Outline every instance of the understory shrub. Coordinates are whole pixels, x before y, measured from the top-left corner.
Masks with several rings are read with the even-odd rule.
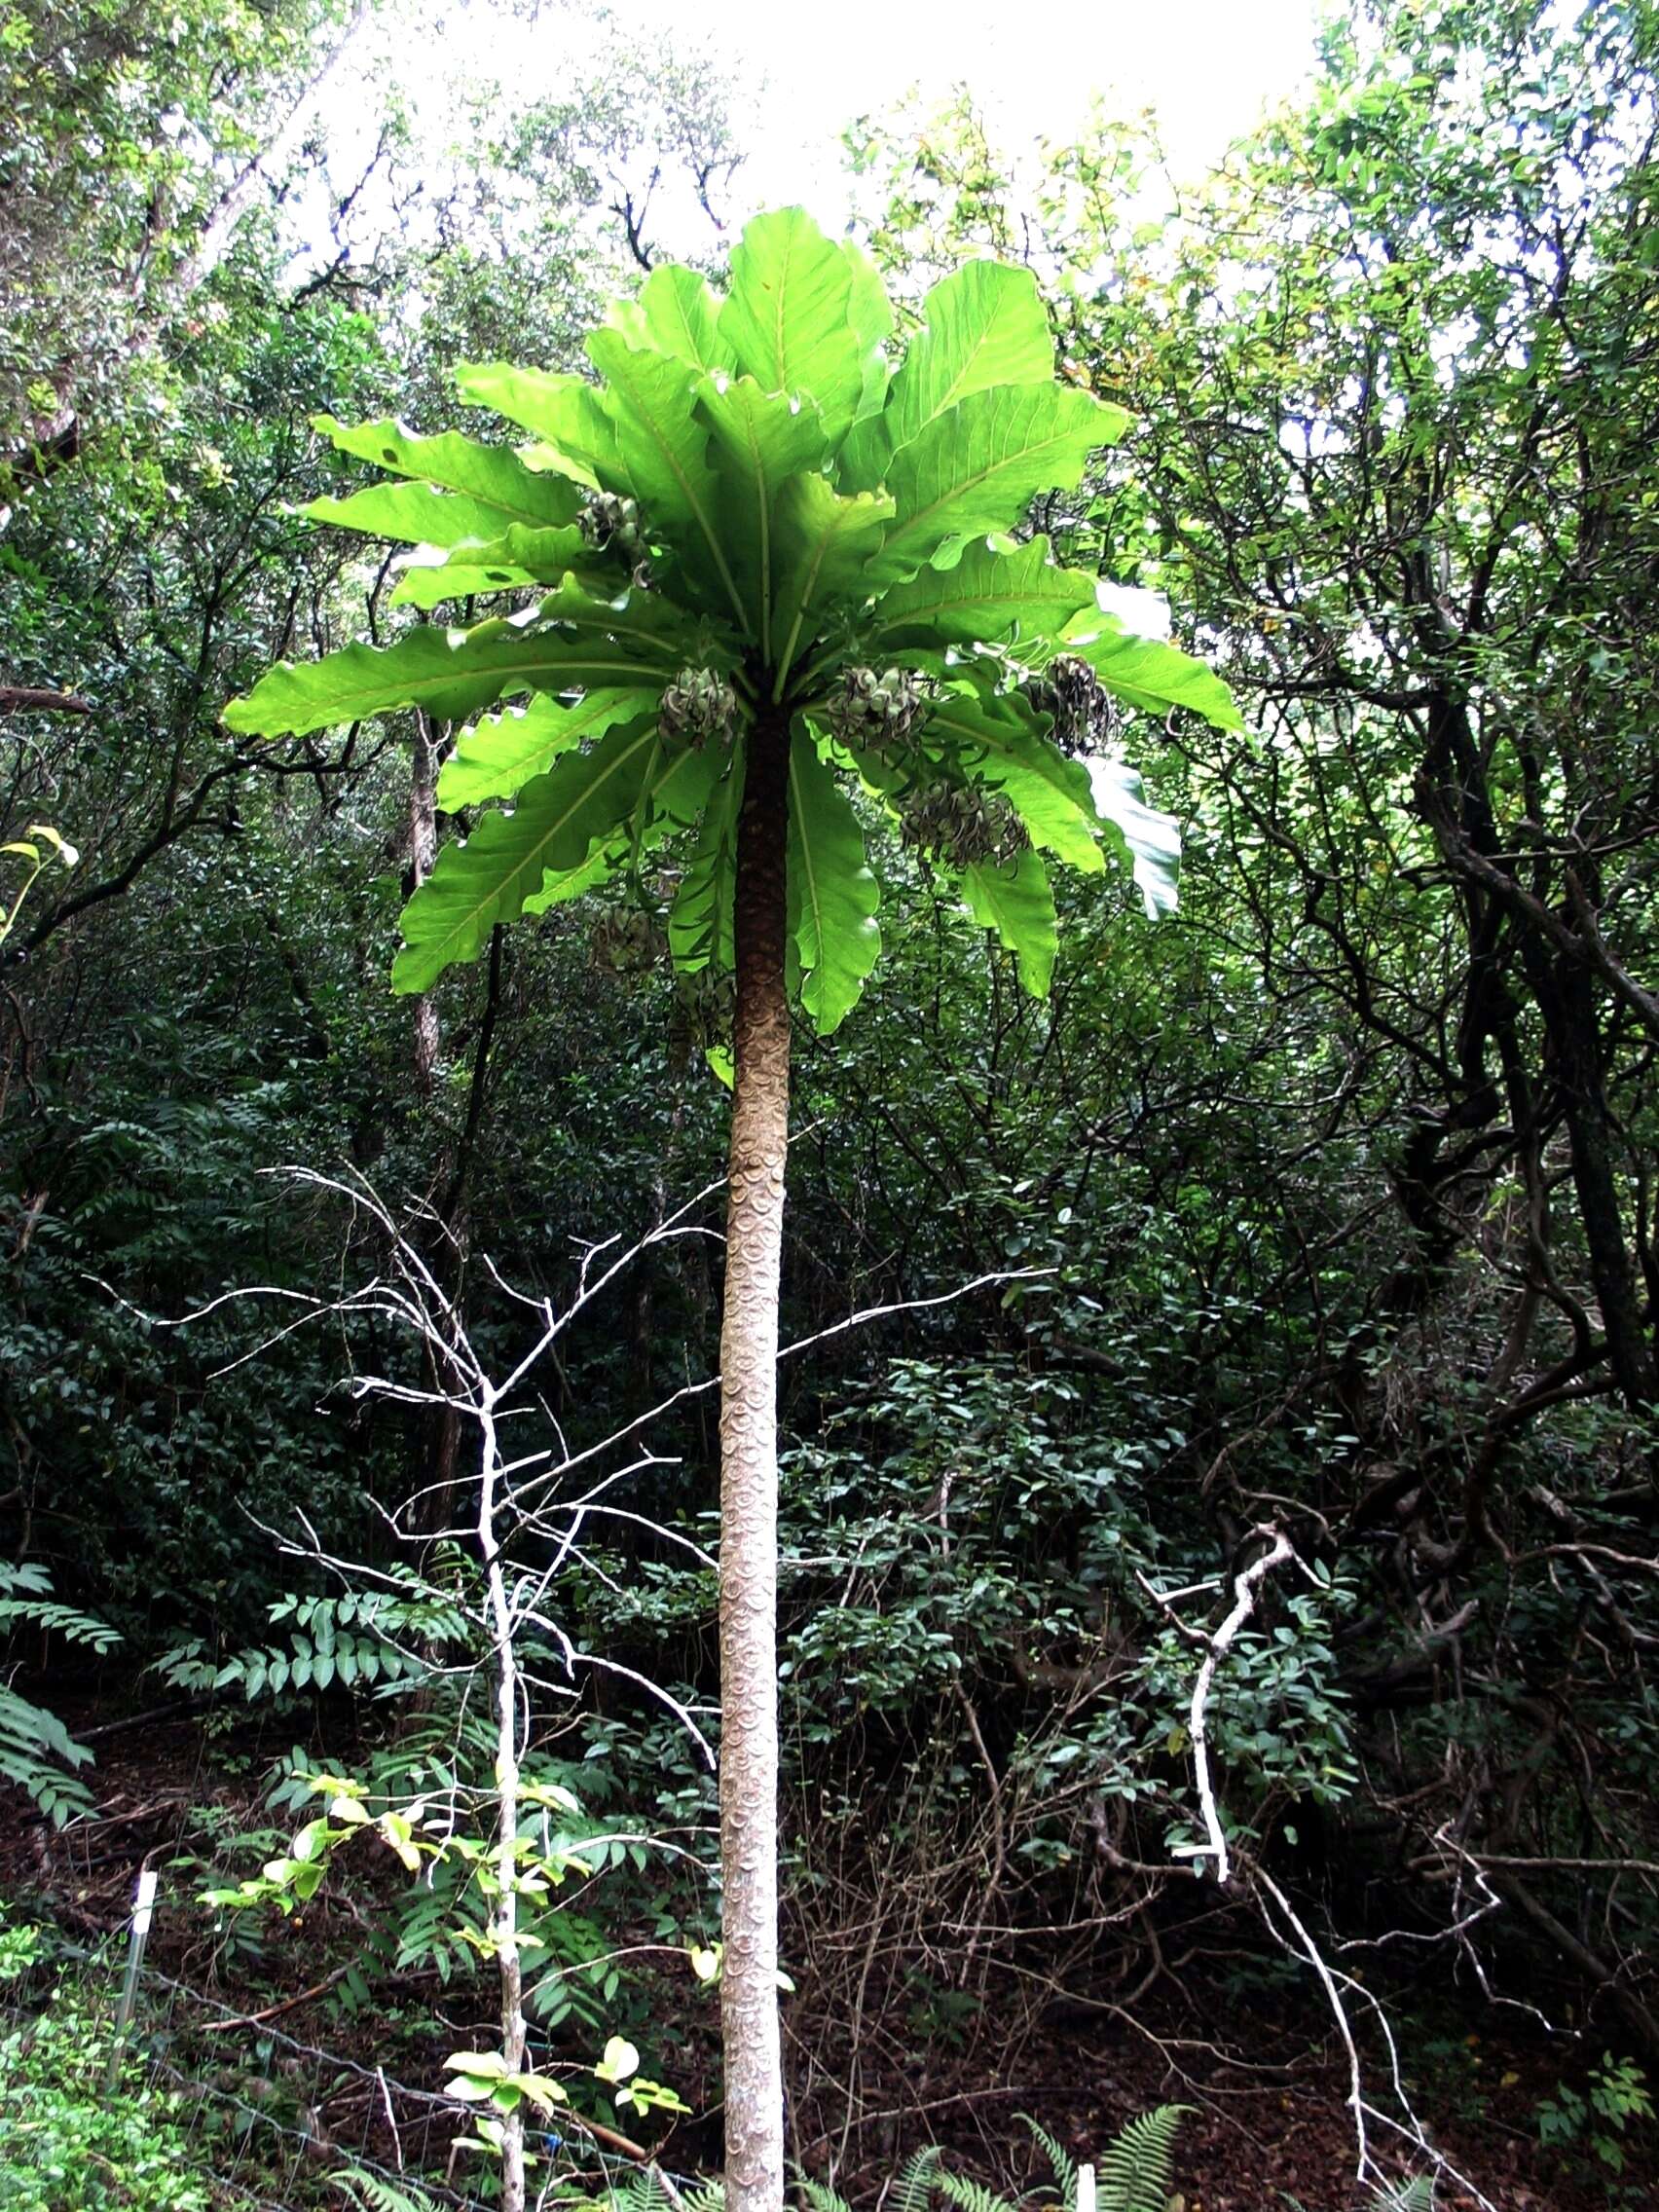
[[[181,2098],[146,2079],[142,2059],[129,2054],[109,2087],[112,2024],[86,1990],[65,1977],[44,1982],[31,2000],[39,2009],[17,2011],[0,2032],[0,2203],[10,2212],[209,2212],[209,2174],[180,2115]],[[45,1941],[36,1929],[0,1923],[0,1999],[11,1999],[42,1969]]]

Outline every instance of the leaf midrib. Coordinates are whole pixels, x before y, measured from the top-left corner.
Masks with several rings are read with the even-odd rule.
[[[641,747],[657,742],[656,726],[648,725],[621,750],[600,777],[584,785],[509,873],[518,876],[534,865],[537,854],[543,852],[559,830],[636,756]],[[499,901],[502,885],[498,882],[495,891],[472,905],[442,938],[418,940],[424,949],[449,946],[491,906]],[[581,866],[588,857],[586,852],[573,866]],[[509,813],[495,819],[511,820]]]
[[[680,483],[689,508],[702,533],[744,631],[749,631],[748,617],[719,542],[719,535],[681,461],[657,424],[655,416],[643,402],[637,384],[630,387],[616,372],[615,364],[604,372],[608,381],[627,390],[637,420],[645,425],[663,459]]]
[[[538,701],[557,711],[555,728],[539,737],[527,734],[526,751],[544,757],[548,767],[602,723],[608,729],[628,719],[627,700],[645,702],[656,696],[648,687],[618,686],[589,690],[580,700],[565,706],[552,694],[537,694]],[[484,751],[489,750],[492,733],[482,720],[461,737],[445,767],[477,774],[490,773],[484,761],[466,752],[467,737],[482,737]],[[480,793],[462,797],[451,785],[451,794],[459,804],[472,805],[501,793]],[[514,793],[547,768],[539,768],[522,777],[514,787]],[[505,716],[490,718],[498,732],[509,731]],[[517,769],[523,756],[504,764]],[[444,776],[440,773],[439,794],[442,799]]]
[[[570,666],[541,653],[507,665],[498,663],[469,670],[465,665],[434,671],[399,686],[395,698],[387,702],[383,683],[374,687],[366,684],[344,695],[337,691],[330,694],[330,720],[350,720],[373,713],[393,712],[401,705],[419,703],[435,692],[445,690],[471,674],[482,680],[498,680],[498,696],[504,694],[505,684],[542,670],[571,676]],[[608,662],[583,658],[582,668],[608,672],[623,681],[645,674],[656,678],[660,671],[642,671],[637,660]],[[590,680],[582,676],[571,678],[587,687]],[[290,672],[297,677],[308,672],[295,668]],[[313,662],[313,668],[327,665]]]
[[[877,632],[910,626],[918,622],[932,622],[946,614],[979,608],[986,608],[1032,606],[1051,608],[1065,604],[1065,595],[1029,588],[999,590],[988,589],[955,598],[939,598],[932,602],[926,602],[874,625]],[[1073,612],[1089,603],[1080,600],[1073,605]],[[1053,573],[1065,572],[1056,569]]]
[[[886,556],[940,510],[987,483],[995,475],[1029,458],[1042,455],[1047,449],[1071,443],[1072,432],[1060,422],[1047,434],[1012,452],[1006,451],[987,466],[958,480],[926,506],[897,522],[881,547],[881,556]],[[1018,391],[1027,387],[987,387]],[[1048,387],[1032,387],[1031,390],[1043,390]],[[942,421],[944,411],[933,421]]]

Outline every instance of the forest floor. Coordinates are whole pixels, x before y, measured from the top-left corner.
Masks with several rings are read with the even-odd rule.
[[[333,2148],[460,2181],[444,2151],[461,2116],[441,2101],[443,2054],[464,2037],[492,2035],[490,1988],[408,1975],[366,2008],[346,2003],[344,1965],[362,1955],[363,1902],[263,1928],[257,1948],[226,1953],[197,1899],[215,1841],[277,1824],[260,1800],[274,1740],[208,1734],[189,1713],[115,1732],[97,1744],[96,1813],[55,1835],[17,1790],[0,1790],[0,1899],[86,1943],[120,1934],[141,1863],[163,1868],[161,1897],[145,1972],[173,2078],[194,2080],[211,2051],[213,2080],[224,2080],[233,2041],[255,2047],[266,2075],[292,2077],[290,2125],[276,2121],[276,2154],[263,2192],[276,2188],[289,2142],[308,2132],[306,2182],[297,2194],[254,2194],[283,2208],[312,2200],[319,2153]],[[909,2053],[883,2073],[866,2065],[850,2124],[845,2100],[825,2092],[796,2114],[796,2154],[808,2170],[824,2171],[832,2153],[838,2187],[856,2205],[876,2203],[905,2156],[931,2138],[953,2164],[1006,2190],[1044,2171],[1019,2116],[1030,2114],[1079,2159],[1092,2157],[1129,2118],[1164,2102],[1192,2107],[1177,2142],[1176,2176],[1185,2212],[1345,2212],[1354,2201],[1354,2145],[1343,2053],[1331,2027],[1269,1954],[1182,1966],[1178,1991],[1138,2005],[1131,2023],[1107,2007],[1028,2027],[1013,2045],[932,2037],[903,2023],[880,2043]],[[1653,2176],[1630,2170],[1616,2183],[1539,2146],[1536,2111],[1576,2063],[1569,2041],[1529,2033],[1520,2011],[1497,2012],[1453,1983],[1443,1962],[1397,2016],[1410,2094],[1433,2141],[1501,2212],[1603,2212],[1659,2203]],[[674,2173],[697,2172],[718,2158],[718,2118],[698,2096],[712,2079],[714,2050],[707,2006],[674,2028],[677,2085],[700,2114],[665,2137],[635,2121]],[[1475,2212],[1479,2198],[1443,2180],[1438,2212]],[[238,2204],[250,2204],[245,2146],[237,2152]],[[85,1734],[96,1715],[66,1715]]]

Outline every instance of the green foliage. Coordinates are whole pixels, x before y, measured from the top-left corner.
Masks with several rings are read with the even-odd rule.
[[[21,865],[20,877],[0,900],[0,947],[4,946],[16,928],[24,903],[38,876],[51,862],[71,869],[78,865],[79,855],[53,826],[34,822],[22,837],[10,839],[0,846],[0,858]]]
[[[1061,2143],[1029,2115],[1020,2115],[1021,2120],[1049,2163],[1055,2193],[1061,2204],[1075,2210],[1077,2195],[1077,2161]]]
[[[906,2161],[894,2181],[893,2193],[895,2212],[928,2212],[937,2181],[940,2155],[938,2145],[921,2146]]]
[[[345,2204],[354,2212],[435,2212],[436,2200],[415,2183],[395,2182],[366,2167],[350,2165],[330,2177],[330,2186],[338,2190]]]
[[[11,2212],[206,2212],[213,2200],[210,2181],[187,2123],[184,2099],[146,2081],[141,2060],[128,2058],[112,2092],[106,2082],[111,2053],[109,2021],[88,2006],[78,1986],[67,1980],[37,1994],[38,2010],[0,2029],[0,2199]]]
[[[296,1828],[215,1835],[201,1861],[204,1895],[227,1934],[255,1930],[266,1912],[297,1913],[330,1882],[372,1887],[378,1906],[358,1963],[369,1983],[430,1968],[444,1984],[469,1981],[495,1959],[492,1914],[498,1892],[498,1848],[489,1835],[494,1800],[495,1724],[475,1689],[467,1655],[479,1637],[474,1588],[460,1555],[439,1550],[429,1577],[406,1576],[407,1593],[370,1589],[339,1599],[276,1600],[273,1618],[295,1621],[288,1652],[259,1647],[222,1661],[181,1649],[163,1664],[180,1687],[219,1686],[284,1710],[303,1685],[392,1704],[396,1724],[350,1767],[294,1747],[273,1775],[265,1803]],[[682,1912],[702,1912],[695,1861],[682,1853],[667,1863],[686,1870],[690,1886],[678,1896],[660,1862],[652,1831],[706,1818],[709,1778],[673,1721],[653,1722],[637,1747],[634,1732],[590,1721],[573,1757],[535,1750],[525,1757],[516,1877],[527,2014],[539,2030],[652,2038],[651,1993],[623,1968],[610,1928],[616,1919],[643,1911],[665,1945],[679,1940]],[[644,1806],[623,1781],[636,1762],[660,1776],[660,1803]],[[553,1658],[530,1637],[524,1654],[532,1666]],[[639,2082],[628,2093],[645,2109],[657,2085]],[[614,1801],[622,1818],[608,1821],[585,1807]],[[579,1875],[580,1900],[566,1895],[571,1874]],[[603,1876],[606,1914],[591,1908]],[[385,1882],[395,1864],[412,1878]]]
[[[1034,2212],[1043,2204],[1057,2205],[1059,2212],[1076,2212],[1077,2165],[1067,2150],[1027,2115],[1019,2116],[1049,2161],[1053,2183],[1014,2197],[1001,2194],[976,2177],[954,2171],[945,2164],[938,2145],[927,2145],[914,2153],[891,2183],[895,2212],[926,2212],[937,2196],[966,2212]],[[1096,2176],[1098,2212],[1163,2212],[1169,2195],[1175,2135],[1190,2107],[1170,2104],[1135,2118],[1100,2153]],[[844,2198],[812,2177],[800,2175],[797,2184],[806,2212],[849,2212]],[[646,2212],[646,2193],[613,2192],[610,2212]]]
[[[628,2173],[601,2198],[581,2201],[597,2203],[606,2212],[671,2212],[675,2200],[658,2169],[653,2164]],[[685,2191],[675,2185],[675,2194],[682,2196],[689,2212],[723,2212],[723,2189],[719,2181],[699,2181]]]
[[[682,784],[684,762],[669,752],[653,719],[618,725],[588,752],[571,752],[521,790],[512,813],[492,813],[465,845],[447,847],[428,884],[408,910],[404,947],[393,969],[394,983],[402,990],[425,989],[453,961],[476,957],[496,926],[517,918],[531,900],[562,899],[596,883],[603,871],[588,861],[625,822],[638,822],[642,838],[648,827],[679,826],[678,802],[664,795],[671,776]],[[698,756],[688,763],[707,785],[713,761]]]
[[[0,1334],[0,1382],[8,1416],[3,1455],[58,1588],[97,1586],[100,1604],[129,1637],[137,1623],[153,1645],[183,1624],[238,1638],[255,1628],[272,1594],[270,1544],[249,1515],[270,1521],[297,1495],[337,1533],[355,1527],[369,1459],[353,1458],[348,1426],[316,1410],[335,1380],[324,1346],[299,1338],[215,1384],[208,1378],[258,1341],[259,1317],[228,1307],[190,1331],[153,1328],[146,1313],[188,1310],[226,1283],[303,1272],[315,1221],[285,1206],[256,1168],[307,1144],[328,1107],[305,1101],[294,1079],[308,1064],[302,1009],[274,1007],[258,1037],[216,1037],[217,1014],[244,985],[225,948],[235,934],[221,908],[183,933],[181,962],[199,958],[206,972],[172,1004],[138,1014],[85,1054],[70,1091],[42,1098],[27,1145],[13,1147],[0,1196],[9,1231],[8,1295]]]
[[[1564,2082],[1537,2106],[1536,2120],[1541,2142],[1583,2149],[1613,2175],[1622,2175],[1630,2160],[1625,2137],[1655,2120],[1655,2108],[1643,2069],[1630,2056],[1615,2057],[1609,2049],[1590,2072],[1583,2090]]]
[[[74,1772],[91,1764],[92,1753],[73,1739],[56,1715],[19,1695],[9,1681],[0,1681],[0,1779],[18,1784],[55,1824],[61,1826],[73,1814],[90,1808],[91,1796]],[[121,1641],[116,1631],[105,1623],[53,1599],[50,1574],[36,1562],[14,1565],[0,1561],[0,1639],[28,1627],[102,1653]]]
[[[1124,412],[1055,384],[1043,313],[1029,276],[984,263],[940,285],[903,367],[890,377],[881,350],[893,318],[873,271],[793,209],[756,218],[733,252],[728,293],[718,306],[693,271],[659,269],[633,306],[586,342],[599,384],[498,366],[461,372],[463,392],[503,411],[537,439],[522,459],[456,434],[413,439],[392,424],[323,427],[336,444],[426,486],[424,505],[387,488],[316,511],[406,536],[433,512],[461,590],[500,552],[504,580],[556,587],[519,612],[450,632],[419,627],[388,646],[352,645],[306,668],[281,667],[225,712],[233,730],[298,734],[413,704],[454,719],[527,689],[546,700],[598,691],[660,704],[581,746],[611,715],[543,706],[481,722],[461,739],[448,793],[518,797],[446,854],[408,904],[395,986],[424,992],[451,963],[476,958],[495,927],[571,896],[697,825],[728,823],[751,733],[771,717],[792,726],[790,901],[800,1001],[823,1035],[856,1003],[880,945],[862,824],[835,781],[847,771],[877,813],[926,786],[1006,791],[1037,839],[1094,867],[1101,831],[1124,845],[1122,788],[1060,758],[1018,688],[1073,639],[1108,690],[1234,719],[1223,689],[1170,646],[1115,655],[1123,635],[1087,574],[1067,575],[1039,541],[1020,549],[1005,538],[1039,491],[1077,483],[1090,455],[1121,433]],[[1045,863],[1030,849],[995,865],[968,856],[961,884],[970,910],[1014,951],[1027,988],[1048,991],[1056,932]],[[669,939],[687,974],[724,964],[730,875],[718,827],[706,828],[684,886],[700,914]],[[625,509],[634,582],[613,593],[572,568],[565,536],[584,493],[606,535]],[[860,672],[879,645],[918,672],[902,719],[839,716],[837,697],[875,702]],[[712,683],[723,698],[726,767],[679,703]],[[453,499],[483,500],[529,528],[509,541],[489,522],[470,540]],[[559,758],[527,782],[543,726]]]
[[[391,1590],[369,1589],[340,1597],[287,1595],[271,1603],[268,1616],[273,1626],[291,1622],[286,1651],[275,1643],[237,1652],[219,1661],[207,1656],[200,1639],[170,1648],[153,1664],[163,1678],[188,1690],[238,1688],[247,1702],[311,1689],[372,1687],[404,1688],[424,1681],[446,1647],[465,1643],[469,1632],[456,1602],[424,1579],[394,1567],[387,1571]]]
[[[143,341],[175,305],[199,239],[224,190],[225,166],[269,144],[275,113],[331,44],[338,11],[304,0],[264,8],[240,0],[197,0],[165,18],[112,9],[99,0],[6,0],[0,11],[0,40],[9,126],[4,159],[8,218],[0,248],[0,317],[9,338],[0,366],[0,473],[33,435],[51,441],[79,407],[105,425],[124,411],[134,383],[157,397]]]
[[[1379,2192],[1379,2212],[1434,2212],[1435,2196],[1435,2181],[1433,2175],[1419,2175]]]
[[[1136,2118],[1104,2149],[1100,2159],[1098,2183],[1100,2212],[1161,2212],[1170,2188],[1174,2138],[1187,2106],[1165,2105]]]

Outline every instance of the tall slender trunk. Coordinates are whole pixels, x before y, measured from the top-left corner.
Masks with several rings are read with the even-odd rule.
[[[451,1518],[461,1449],[461,1378],[443,1352],[435,1351],[439,1399],[422,1422],[419,1487],[422,1501],[420,1526],[430,1533],[445,1527]],[[408,813],[409,863],[405,877],[409,896],[420,890],[431,874],[438,854],[436,793],[442,733],[424,708],[414,709]],[[413,1070],[417,1096],[428,1107],[433,1098],[442,1039],[437,1001],[431,993],[421,993],[413,999]],[[427,1260],[441,1282],[460,1304],[464,1254],[464,1226],[458,1203],[453,1209],[445,1202],[428,1243]],[[498,977],[492,950],[492,980]]]
[[[758,722],[751,732],[738,840],[734,909],[736,998],[724,1304],[721,1338],[721,1521],[719,1628],[722,1718],[719,1786],[723,1896],[721,2006],[725,2075],[725,2199],[727,2212],[778,2212],[783,2196],[783,2091],[777,1978],[777,1510],[776,1363],[789,1100],[790,1026],[786,985],[788,724],[781,717]]]
[[[420,890],[431,873],[436,859],[437,835],[435,793],[438,771],[438,738],[430,718],[422,708],[415,709],[408,817],[410,895]],[[431,993],[423,992],[414,999],[414,1060],[417,1088],[424,1099],[431,1094],[441,1042],[436,1003]]]
[[[301,150],[307,134],[316,123],[325,90],[373,15],[372,0],[355,0],[350,13],[321,48],[309,74],[297,85],[286,111],[261,146],[244,162],[206,217],[193,250],[175,268],[166,284],[162,313],[140,329],[133,346],[155,342],[163,315],[173,311],[201,286],[225,257],[239,223],[253,205],[261,190]]]
[[[482,1444],[477,1539],[484,1566],[495,1649],[498,1737],[496,1767],[497,1811],[496,1868],[498,1894],[493,1930],[499,1980],[501,2054],[507,2077],[525,2071],[527,2037],[517,1919],[517,1850],[519,1781],[518,1719],[519,1688],[512,1611],[496,1529],[497,1492],[500,1469],[493,1396],[487,1396],[481,1411]],[[524,2112],[522,2105],[501,2116],[501,2212],[525,2212],[526,2194]]]
[[[1636,1413],[1659,1396],[1659,1382],[1624,1217],[1613,1141],[1614,1124],[1606,1093],[1604,1055],[1593,978],[1580,962],[1550,954],[1532,931],[1523,941],[1523,957],[1542,1017],[1567,1131],[1569,1156],[1590,1270],[1606,1343],[1610,1371],[1627,1405]]]

